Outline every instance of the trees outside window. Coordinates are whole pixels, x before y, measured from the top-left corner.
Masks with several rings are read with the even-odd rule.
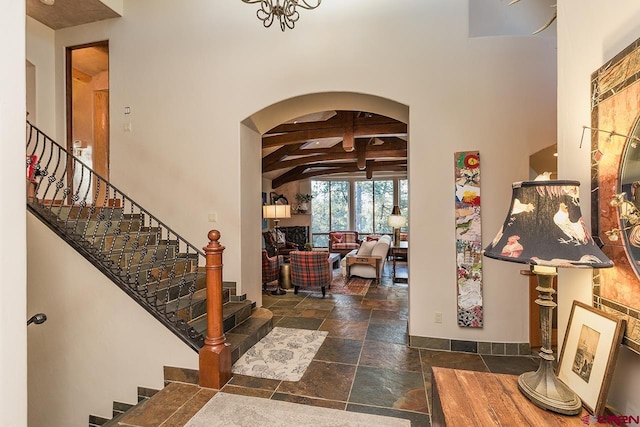
[[[355,230],[362,234],[386,234],[394,232],[387,224],[387,218],[390,213],[396,200],[405,216],[408,212],[408,180],[390,180],[374,181],[370,180],[356,181],[311,181],[311,188],[313,198],[311,228],[314,247],[328,247],[328,232],[334,230]],[[397,198],[393,188],[397,188]]]

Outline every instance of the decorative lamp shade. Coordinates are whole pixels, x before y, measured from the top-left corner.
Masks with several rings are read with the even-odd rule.
[[[391,213],[388,217],[388,226],[395,228],[401,228],[406,226],[407,220],[401,213],[399,206],[395,205]]]
[[[273,219],[290,218],[291,214],[290,205],[283,205],[276,204],[272,205],[263,205],[263,219]]]
[[[491,258],[512,262],[553,267],[561,267],[578,268],[582,267],[601,268],[613,267],[613,263],[597,246],[583,220],[579,202],[579,181],[553,180],[551,181],[533,181],[517,182],[512,185],[513,191],[508,214],[503,225],[492,243],[485,248],[484,255]]]
[[[406,222],[407,222],[405,217],[398,215],[390,215],[388,218],[388,226],[392,227],[393,228],[401,228],[406,226]]]

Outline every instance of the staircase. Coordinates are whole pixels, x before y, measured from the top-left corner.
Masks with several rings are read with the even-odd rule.
[[[197,352],[204,344],[207,331],[207,308],[205,254],[96,173],[27,121],[27,209],[83,256],[166,327]],[[255,305],[243,295],[236,295],[235,283],[223,282],[222,291],[223,315],[223,329],[231,348],[232,362],[236,361],[241,355],[272,328],[271,315],[255,309]]]
[[[89,427],[108,427],[121,426],[139,427],[152,425],[157,426],[172,426],[183,425],[189,420],[215,395],[216,390],[198,387],[198,372],[188,369],[164,366],[164,379],[165,387],[161,390],[156,390],[138,387],[138,403],[130,404],[113,401],[113,418],[107,419],[93,415],[89,417]]]

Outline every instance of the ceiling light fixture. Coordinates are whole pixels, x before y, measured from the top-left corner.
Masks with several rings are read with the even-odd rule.
[[[259,20],[261,20],[266,28],[270,27],[277,16],[281,30],[284,32],[286,28],[293,29],[299,17],[299,13],[296,9],[298,6],[304,9],[311,10],[317,8],[320,4],[322,0],[242,0],[242,2],[249,4],[260,3],[260,8],[256,14]],[[316,3],[315,5],[310,3]]]

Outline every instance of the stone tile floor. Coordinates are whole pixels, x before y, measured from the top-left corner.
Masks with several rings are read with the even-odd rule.
[[[432,399],[431,382],[431,366],[499,373],[517,374],[537,369],[538,361],[535,357],[512,356],[486,356],[475,354],[407,348],[408,284],[392,283],[390,268],[386,268],[380,284],[371,286],[365,296],[349,296],[329,293],[323,300],[320,292],[301,292],[297,296],[290,292],[285,295],[273,296],[268,291],[263,294],[263,306],[273,312],[273,326],[329,331],[328,336],[300,381],[292,382],[262,379],[236,375],[221,391],[317,406],[409,419],[412,426],[430,426],[430,411]]]

